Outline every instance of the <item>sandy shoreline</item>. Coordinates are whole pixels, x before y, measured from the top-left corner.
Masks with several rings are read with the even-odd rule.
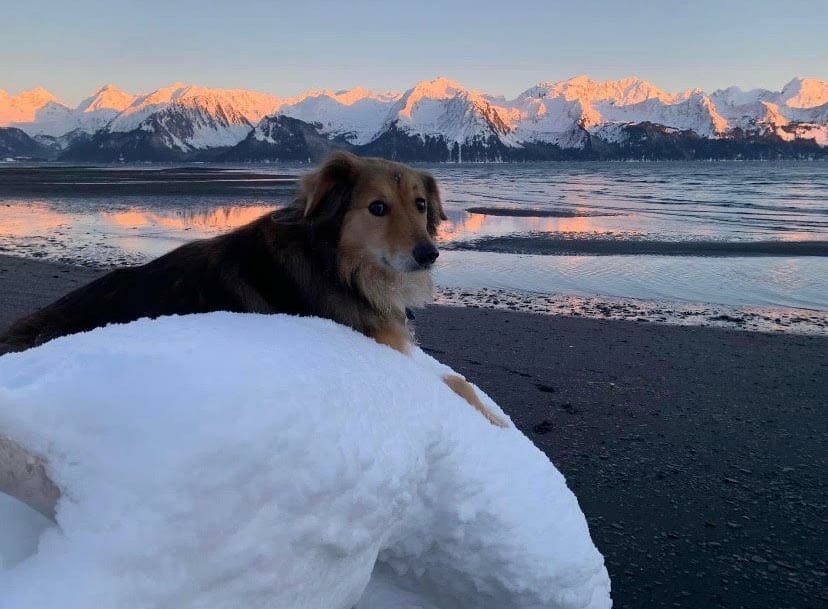
[[[697,609],[724,607],[808,608],[828,603],[825,581],[828,565],[819,541],[825,536],[826,401],[828,394],[828,338],[581,318],[473,308],[436,306],[417,313],[417,334],[424,348],[480,385],[502,405],[528,437],[556,463],[577,495],[589,521],[594,540],[608,561],[616,608],[683,607]],[[0,328],[98,275],[102,271],[0,255]]]

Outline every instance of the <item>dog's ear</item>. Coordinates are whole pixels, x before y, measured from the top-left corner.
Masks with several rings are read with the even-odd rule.
[[[443,209],[442,202],[436,181],[432,175],[426,172],[419,172],[427,193],[427,230],[430,235],[435,236],[437,232],[437,228],[442,220],[448,220]]]
[[[359,172],[360,160],[355,155],[345,152],[336,152],[328,157],[319,168],[301,179],[301,194],[300,198],[304,205],[303,215],[307,219],[322,219],[333,216],[347,201],[349,195],[355,183]]]

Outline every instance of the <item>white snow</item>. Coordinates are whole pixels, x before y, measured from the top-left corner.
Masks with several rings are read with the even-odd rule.
[[[88,133],[93,133],[106,126],[109,122],[133,103],[136,96],[125,92],[114,85],[108,84],[100,88],[91,96],[81,101],[75,111],[79,124],[79,128]]]
[[[379,130],[392,105],[401,95],[396,93],[377,94],[361,87],[338,92],[328,91],[310,91],[295,99],[287,100],[279,110],[281,114],[307,122],[322,124],[321,132],[333,136],[344,136],[352,143],[358,145],[368,143]]]
[[[0,90],[0,126],[6,126],[13,123],[22,123],[35,121],[38,110],[51,103],[59,103],[57,99],[48,91],[42,87],[38,87],[12,96],[4,90]]]
[[[258,123],[263,117],[276,111],[282,104],[280,99],[272,95],[239,89],[222,89],[202,87],[180,83],[173,84],[146,95],[139,96],[108,126],[112,132],[127,132],[136,129],[150,116],[156,112],[173,107],[205,110],[216,116],[220,107],[226,115],[227,122],[231,124],[239,124],[244,120],[251,124]]]
[[[442,77],[429,81],[421,81],[407,91],[391,108],[383,124],[382,131],[393,125],[410,134],[420,136],[443,136],[448,143],[464,144],[477,140],[486,140],[492,135],[511,141],[508,136],[510,129],[496,109],[483,94],[466,89],[458,83]]]
[[[505,105],[517,111],[518,119],[514,126],[517,139],[555,143],[565,147],[574,147],[580,144],[581,128],[597,133],[614,132],[612,126],[632,123],[649,122],[680,130],[692,130],[703,136],[713,137],[727,129],[727,122],[717,114],[708,97],[698,90],[674,94],[666,92],[640,79],[632,77],[616,81],[597,82],[584,75],[561,82],[540,84],[527,90],[512,102]]]
[[[0,127],[9,126],[20,128],[31,136],[42,135],[58,136],[76,128],[76,122],[72,110],[59,102],[55,96],[41,86],[13,96],[4,91],[0,90]]]
[[[56,527],[41,533],[37,552],[20,563],[20,542],[0,577],[1,609],[119,607],[342,609],[577,608],[610,608],[608,576],[577,503],[561,475],[518,429],[494,427],[439,380],[448,369],[420,351],[407,357],[333,322],[321,319],[219,313],[141,321],[62,338],[32,350],[0,357],[0,431],[49,460],[49,474],[62,490]],[[24,527],[31,539],[43,525],[6,501],[0,503],[0,529]],[[481,398],[499,413],[497,406],[481,393]]]
[[[828,104],[828,82],[816,79],[798,77],[793,79],[785,85],[779,95],[779,99],[785,105],[792,108],[814,108]]]

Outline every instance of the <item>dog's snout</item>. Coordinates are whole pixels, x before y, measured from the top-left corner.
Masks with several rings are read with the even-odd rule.
[[[415,247],[412,253],[412,255],[416,262],[422,266],[430,266],[439,257],[439,251],[433,244],[427,243],[429,244],[420,244]]]

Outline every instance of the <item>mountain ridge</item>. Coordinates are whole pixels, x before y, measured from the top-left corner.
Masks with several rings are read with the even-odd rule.
[[[68,160],[197,160],[206,158],[269,159],[315,160],[329,150],[341,148],[406,160],[451,161],[539,160],[553,158],[703,158],[703,154],[763,158],[767,156],[821,156],[828,152],[828,81],[797,76],[777,91],[731,87],[707,93],[698,88],[672,93],[634,76],[599,82],[583,74],[563,81],[537,83],[511,99],[473,90],[445,77],[421,81],[403,92],[375,92],[362,87],[340,90],[310,90],[291,98],[241,89],[210,88],[179,82],[142,94],[127,93],[111,83],[101,87],[72,109],[41,86],[13,96],[0,89],[0,128],[17,128],[44,147],[52,157]],[[9,142],[22,140],[17,134]]]

